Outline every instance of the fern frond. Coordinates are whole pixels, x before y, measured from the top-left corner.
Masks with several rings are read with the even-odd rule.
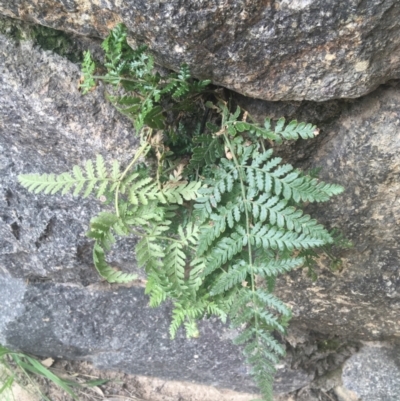
[[[288,200],[293,198],[294,202],[307,201],[314,201],[321,202],[329,200],[331,196],[338,195],[344,190],[342,186],[335,184],[328,184],[311,177],[302,175],[299,171],[295,171],[290,164],[280,165],[282,159],[278,157],[270,159],[272,152],[271,150],[259,154],[251,145],[244,152],[239,159],[241,169],[245,171],[247,184],[252,188],[255,188],[268,194],[273,191],[276,196],[283,195],[284,199]],[[230,172],[235,171],[232,166],[233,162],[222,159],[225,169],[229,168]],[[251,165],[247,165],[247,161],[252,153],[253,158]]]
[[[199,289],[203,282],[202,277],[206,266],[206,262],[205,258],[200,257],[196,257],[191,261],[190,266],[190,272],[189,279],[187,284],[190,290],[195,293]]]
[[[123,219],[124,223],[131,226],[141,226],[145,227],[151,225],[159,223],[165,223],[167,214],[167,212],[164,207],[159,206],[158,202],[151,201],[145,205],[135,205],[129,208],[126,213]]]
[[[85,53],[84,51],[84,59],[82,64],[83,82],[81,82],[79,86],[82,91],[82,95],[87,93],[94,88],[96,84],[94,78],[93,80],[93,76],[95,69],[95,64],[91,57],[91,55],[90,51],[86,51]]]
[[[51,174],[31,174],[19,175],[18,179],[21,184],[30,191],[36,193],[44,192],[46,194],[55,194],[60,191],[63,195],[69,192],[73,189],[73,195],[76,196],[80,194],[85,186],[86,184],[86,189],[84,192],[83,197],[87,197],[93,192],[95,187],[98,187],[97,196],[99,197],[104,194],[108,185],[114,182],[113,177],[108,175],[102,157],[98,155],[97,163],[97,167],[102,167],[95,172],[92,161],[88,161],[85,166],[86,170],[85,172],[78,166],[74,166],[73,170],[73,174],[67,173],[63,173],[59,175]]]
[[[210,292],[211,295],[215,295],[223,293],[227,291],[234,286],[243,282],[248,274],[250,270],[248,264],[242,260],[237,263],[231,266],[228,271],[219,276],[217,281],[212,288]]]
[[[175,241],[171,241],[167,247],[165,251],[165,256],[163,260],[164,268],[165,273],[172,285],[174,290],[178,292],[184,292],[187,288],[185,284],[185,273],[186,259],[187,257],[183,251],[183,245],[179,242]]]
[[[137,275],[135,274],[127,273],[119,271],[113,268],[106,262],[105,254],[103,249],[96,241],[93,248],[93,256],[94,264],[100,276],[110,283],[128,283],[133,281],[137,279]]]
[[[91,219],[90,224],[89,231],[86,233],[87,237],[94,239],[101,244],[101,246],[107,250],[111,248],[112,244],[115,243],[115,238],[113,234],[112,235],[112,230],[119,219],[115,214],[107,212],[101,212],[99,215]]]
[[[236,232],[234,232],[228,237],[224,237],[215,244],[210,253],[206,256],[207,264],[206,268],[203,274],[205,276],[209,274],[226,263],[230,260],[237,254],[241,252],[246,240],[243,236]]]
[[[174,308],[172,312],[172,321],[171,321],[169,330],[171,339],[174,339],[179,328],[183,323],[185,321],[186,315],[185,309],[180,305],[177,303],[175,303]]]
[[[157,237],[154,236],[144,235],[142,239],[138,243],[135,249],[138,267],[143,267],[147,272],[156,271],[163,267],[162,259],[165,257],[165,253],[162,247],[158,244]]]
[[[295,232],[287,231],[280,229],[275,226],[263,225],[257,222],[251,230],[249,240],[257,247],[262,247],[266,249],[270,249],[283,251],[285,250],[304,249],[321,246],[325,244],[324,240],[315,238],[309,235],[303,234],[299,234]]]
[[[266,263],[261,263],[254,265],[254,273],[259,275],[265,278],[278,276],[279,274],[283,274],[288,272],[301,266],[304,264],[304,258],[300,257],[299,258],[295,258],[275,260],[271,260]]]
[[[133,182],[130,186],[129,191],[129,201],[134,205],[142,204],[143,205],[148,205],[149,201],[156,200],[157,198],[157,194],[158,190],[157,185],[151,177],[147,177]]]
[[[150,307],[156,307],[166,300],[168,296],[168,286],[163,276],[162,278],[159,272],[152,271],[148,274],[147,281],[145,290],[145,294],[149,295],[150,299],[149,303]]]
[[[291,310],[280,300],[272,294],[264,290],[265,289],[258,288],[254,293],[261,305],[270,309],[276,310],[278,313],[285,317],[290,317],[291,315]]]
[[[218,317],[219,317],[222,322],[222,323],[226,323],[227,317],[227,313],[222,307],[221,309],[221,304],[218,304],[214,302],[209,302],[211,303],[207,303],[206,310],[208,314],[217,316]]]
[[[187,169],[197,169],[205,165],[211,165],[219,158],[223,155],[223,143],[219,137],[214,137],[211,135],[198,135],[193,138],[193,143],[194,147],[192,151],[192,156],[189,164]]]
[[[215,181],[215,185],[212,187],[204,187],[198,190],[199,196],[195,205],[196,213],[202,223],[203,222],[212,215],[218,206],[222,199],[222,195],[227,192],[234,192],[235,181],[238,179],[238,172],[234,167],[230,166],[232,168],[227,171],[224,169],[216,174]],[[221,162],[223,162],[222,158]]]
[[[290,140],[296,140],[300,137],[303,139],[309,139],[314,138],[315,134],[316,126],[310,124],[302,123],[298,123],[296,119],[292,121],[284,127],[285,123],[285,118],[280,118],[276,124],[275,129],[275,133],[281,136],[285,139]]]
[[[279,228],[306,234],[316,238],[321,239],[328,243],[332,242],[332,238],[328,231],[320,224],[315,219],[311,219],[310,215],[304,215],[303,211],[292,206],[287,207],[288,201],[277,196],[272,196],[267,193],[263,193],[258,197],[256,197],[247,195],[247,201],[250,205],[249,209],[252,213],[253,217],[257,221],[263,222],[267,221],[270,225],[277,225]]]
[[[173,203],[182,204],[184,200],[188,201],[196,199],[198,195],[198,191],[202,185],[201,181],[194,181],[189,183],[185,182],[176,184],[167,185],[162,189],[161,193],[165,198],[168,203]],[[162,197],[159,197],[159,200],[162,201]]]

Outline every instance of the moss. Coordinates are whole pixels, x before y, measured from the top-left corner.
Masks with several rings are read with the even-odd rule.
[[[322,352],[333,351],[337,350],[340,347],[341,343],[338,339],[326,339],[328,340],[323,340],[318,342],[318,350]]]
[[[0,33],[9,37],[19,42],[27,40],[31,40],[36,45],[45,50],[49,50],[60,55],[75,63],[79,63],[83,61],[83,54],[77,45],[72,35],[70,35],[62,31],[46,27],[29,23],[3,16],[0,16]]]
[[[32,37],[36,42],[39,46],[45,50],[50,50],[68,59],[73,62],[80,62],[83,60],[83,56],[82,51],[78,50],[76,47],[72,36],[69,35],[62,31],[50,28],[43,26],[37,25],[32,27]]]
[[[2,16],[0,16],[0,34],[2,34],[18,41],[27,40],[28,38],[26,34],[27,33],[23,26],[24,25],[26,25],[20,21],[12,19],[8,17]]]

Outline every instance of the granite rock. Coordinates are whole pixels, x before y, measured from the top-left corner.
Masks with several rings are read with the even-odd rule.
[[[400,271],[398,267],[400,231],[400,187],[398,179],[400,171],[400,112],[398,106],[400,99],[400,83],[380,88],[371,95],[355,100],[342,109],[340,116],[333,122],[322,126],[321,137],[310,144],[312,158],[299,164],[306,168],[321,167],[320,178],[326,181],[339,183],[345,187],[345,192],[338,198],[326,204],[309,206],[309,211],[328,227],[338,229],[355,244],[351,250],[337,251],[336,256],[342,257],[342,267],[336,271],[329,270],[329,260],[322,258],[316,283],[306,278],[306,271],[296,271],[280,279],[278,294],[292,305],[295,318],[293,322],[303,328],[312,327],[315,331],[351,339],[378,340],[400,337]]]
[[[348,394],[352,394],[356,397],[363,401],[395,401],[400,399],[400,347],[387,345],[386,347],[379,344],[375,344],[379,346],[367,345],[347,360],[344,366],[342,375],[343,385]]]
[[[155,1],[137,0],[118,1],[114,0],[40,0],[0,0],[0,13],[5,15],[86,36],[103,38],[118,22],[126,23],[132,43],[143,43],[149,46],[160,65],[177,70],[182,63],[186,62],[196,77],[210,79],[215,83],[252,97],[268,100],[315,100],[320,101],[337,98],[354,98],[370,92],[380,84],[400,77],[400,3],[396,0],[351,0],[343,2],[319,0],[236,0],[232,1],[212,0],[159,0]]]
[[[182,329],[173,341],[169,336],[171,305],[164,305],[158,308],[149,308],[148,299],[140,286],[97,285],[84,287],[76,284],[47,283],[36,283],[28,284],[21,279],[0,275],[0,340],[2,345],[40,356],[90,361],[100,369],[117,370],[132,374],[153,376],[165,379],[200,383],[245,392],[257,393],[257,388],[253,383],[241,352],[231,341],[233,334],[228,327],[213,319],[202,321],[199,326],[200,338],[187,340]],[[279,367],[273,389],[277,394],[292,392],[310,383],[315,374],[299,369],[291,369],[287,363]]]
[[[61,197],[37,196],[21,190],[16,176],[21,173],[39,172],[44,173],[69,171],[75,164],[83,164],[85,160],[95,158],[95,154],[103,154],[108,162],[115,158],[126,162],[134,151],[137,141],[132,133],[131,123],[121,118],[105,100],[101,88],[83,98],[78,89],[79,68],[65,59],[48,51],[42,51],[27,41],[17,42],[0,35],[0,90],[1,94],[0,147],[1,194],[0,201],[0,271],[7,272],[14,277],[24,277],[32,280],[45,279],[86,283],[96,280],[96,272],[86,267],[91,259],[91,247],[85,235],[90,218],[99,210],[98,202],[91,199],[78,201],[71,196]],[[134,266],[131,250],[133,245],[132,240],[121,247],[119,260],[113,260],[118,265]]]

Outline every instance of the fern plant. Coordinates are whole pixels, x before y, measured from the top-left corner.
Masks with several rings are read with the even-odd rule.
[[[229,103],[209,87],[209,81],[192,80],[187,66],[182,66],[179,72],[163,76],[154,71],[154,60],[142,47],[134,51],[127,45],[125,28],[119,24],[102,44],[107,56],[105,65],[98,68],[88,52],[85,56],[81,89],[85,93],[92,89],[99,79],[112,86],[108,98],[123,114],[131,118],[141,143],[132,160],[123,171],[117,161],[108,170],[102,157],[87,162],[84,169],[75,166],[70,174],[26,174],[19,177],[21,184],[33,192],[51,194],[71,192],[85,197],[91,194],[110,200],[114,207],[92,218],[87,236],[94,239],[93,256],[94,264],[101,276],[112,283],[126,282],[135,278],[132,274],[117,271],[108,264],[106,254],[118,236],[136,235],[140,238],[135,250],[138,265],[147,272],[146,292],[150,297],[150,306],[154,307],[169,299],[174,305],[169,335],[174,338],[180,326],[184,326],[189,337],[199,336],[196,321],[206,316],[215,315],[225,322],[229,316],[232,326],[242,331],[235,342],[241,345],[265,400],[272,400],[272,387],[275,365],[285,352],[276,334],[284,334],[291,315],[290,309],[272,293],[277,277],[310,262],[317,255],[313,249],[334,243],[333,237],[322,225],[303,212],[301,205],[305,202],[324,202],[344,191],[340,185],[325,183],[292,167],[273,155],[270,143],[290,140],[313,138],[317,132],[314,125],[292,121],[287,124],[283,118],[274,123],[267,118],[262,126],[252,120],[239,106],[233,113]],[[184,125],[193,117],[193,109],[204,110],[202,121],[194,125]],[[106,69],[105,75],[95,75],[96,70]],[[143,158],[152,162],[143,164]]]

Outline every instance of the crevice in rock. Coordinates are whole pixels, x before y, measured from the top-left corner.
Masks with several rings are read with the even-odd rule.
[[[13,236],[18,240],[20,239],[20,226],[15,222],[14,222],[10,225]]]
[[[42,245],[43,243],[44,242],[50,238],[53,232],[54,224],[55,226],[56,218],[54,217],[52,217],[47,224],[45,228],[42,232],[38,239],[35,241],[35,245],[38,250]]]

